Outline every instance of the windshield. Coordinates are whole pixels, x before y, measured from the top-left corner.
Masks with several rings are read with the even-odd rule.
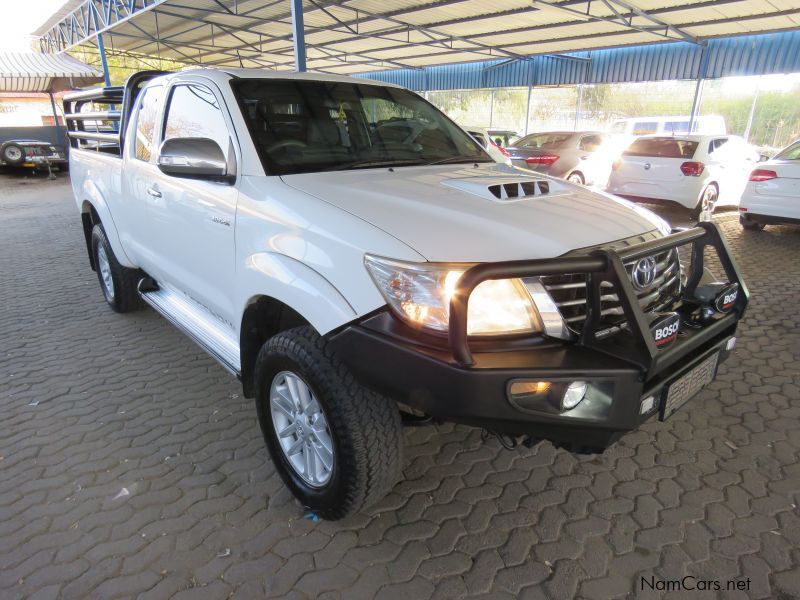
[[[277,175],[320,171],[447,163],[494,162],[473,139],[438,110],[417,95],[405,89],[366,84],[301,80],[244,79],[231,82],[266,172]]]
[[[622,155],[627,156],[656,157],[673,158],[693,158],[699,142],[672,138],[642,138],[635,141]]]
[[[569,140],[575,134],[569,133],[543,133],[527,136],[519,140],[515,144],[516,147],[520,147],[542,149],[555,149],[559,148]]]

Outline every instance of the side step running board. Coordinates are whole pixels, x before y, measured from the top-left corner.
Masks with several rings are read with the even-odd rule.
[[[179,293],[160,288],[151,278],[143,278],[138,285],[139,293],[143,300],[185,334],[234,375],[239,376],[241,370],[239,345],[232,332],[218,321],[206,310]]]

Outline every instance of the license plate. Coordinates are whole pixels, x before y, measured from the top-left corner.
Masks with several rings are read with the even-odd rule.
[[[718,362],[719,353],[715,353],[674,382],[667,388],[660,413],[660,421],[668,418],[704,387],[714,379]]]

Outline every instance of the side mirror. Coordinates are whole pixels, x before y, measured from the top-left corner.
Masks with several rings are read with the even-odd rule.
[[[206,138],[171,138],[162,143],[157,161],[159,169],[165,174],[178,177],[208,180],[232,180],[235,176],[235,169],[230,166],[220,146],[213,140]]]
[[[761,153],[759,156],[758,162],[765,162],[769,160],[770,160],[770,156],[764,153]]]

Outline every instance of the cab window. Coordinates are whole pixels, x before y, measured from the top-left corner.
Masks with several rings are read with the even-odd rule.
[[[134,152],[135,158],[146,162],[150,160],[154,149],[156,128],[163,88],[162,86],[151,86],[144,90],[139,99],[135,136],[135,148]]]
[[[180,84],[173,87],[170,95],[164,127],[164,140],[175,138],[207,138],[216,142],[227,157],[230,144],[230,138],[227,126],[218,101],[210,89],[204,86],[195,84]]]

